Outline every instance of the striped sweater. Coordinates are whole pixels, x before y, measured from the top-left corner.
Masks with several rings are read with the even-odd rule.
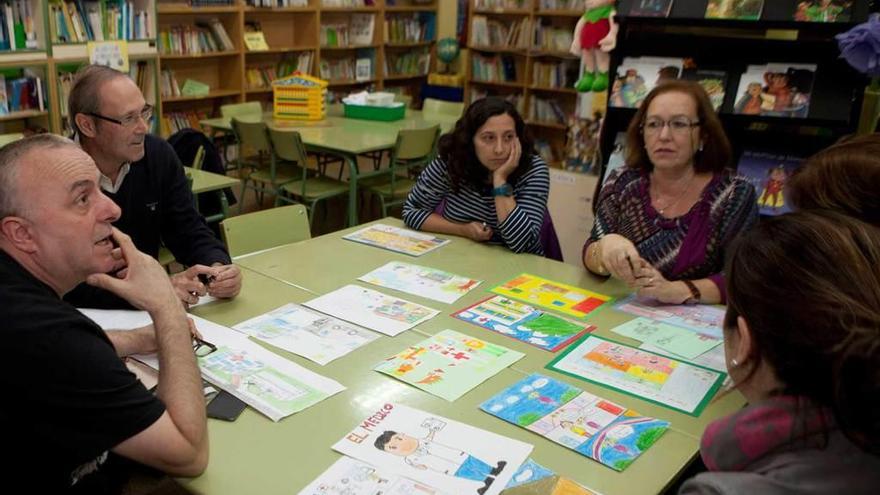
[[[642,257],[656,268],[669,280],[710,278],[718,287],[725,301],[726,297],[722,272],[725,250],[738,233],[749,228],[757,221],[758,215],[755,190],[751,184],[741,177],[717,173],[704,189],[700,198],[689,211],[680,217],[668,219],[660,215],[651,204],[649,190],[650,182],[647,172],[625,168],[612,173],[600,192],[596,217],[591,234],[584,248],[608,234],[619,234],[633,242]]]
[[[505,220],[499,225],[491,184],[476,187],[464,181],[457,193],[453,192],[446,164],[440,157],[434,159],[419,176],[417,183],[410,193],[403,207],[403,221],[411,228],[420,230],[426,219],[443,203],[441,215],[447,220],[459,223],[484,222],[493,229],[493,236],[488,242],[494,244],[503,244],[516,253],[523,252],[544,255],[539,236],[546,211],[549,191],[549,171],[547,165],[538,155],[534,155],[528,169],[513,186],[516,206]]]

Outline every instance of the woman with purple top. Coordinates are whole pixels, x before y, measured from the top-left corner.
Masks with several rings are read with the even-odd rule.
[[[640,296],[653,298],[664,303],[721,303],[725,301],[723,267],[725,250],[736,235],[754,224],[758,216],[755,190],[747,181],[730,173],[731,147],[709,99],[702,87],[690,81],[672,80],[659,85],[649,93],[630,124],[627,133],[626,167],[611,174],[599,195],[595,222],[583,252],[583,264],[593,273],[619,278],[638,291]]]

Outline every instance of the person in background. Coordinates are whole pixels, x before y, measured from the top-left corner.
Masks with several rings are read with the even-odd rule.
[[[789,179],[784,193],[796,209],[828,209],[838,211],[880,227],[880,134],[874,133],[843,140],[813,155]]]
[[[583,251],[583,263],[588,270],[596,274],[621,279],[635,289],[640,296],[652,298],[664,303],[719,303],[725,300],[722,268],[726,248],[739,233],[751,227],[758,218],[755,190],[751,184],[730,172],[731,158],[730,144],[707,95],[700,85],[689,81],[676,80],[665,82],[651,90],[628,127],[626,166],[611,173],[599,194],[594,225]]]
[[[177,261],[190,268],[170,277],[180,300],[193,305],[205,294],[223,298],[233,298],[241,289],[241,276],[239,268],[232,264],[225,246],[213,233],[195,208],[192,194],[181,163],[172,147],[160,138],[149,134],[154,108],[146,102],[138,86],[125,74],[103,66],[91,65],[85,67],[77,74],[68,99],[68,113],[75,135],[83,149],[93,158],[101,172],[100,187],[123,211],[115,226],[130,236],[139,250],[157,259],[161,242],[168,247]],[[78,306],[93,307],[114,307],[125,306],[122,301],[103,291],[96,291],[84,286],[71,293],[66,300]]]
[[[164,270],[155,259],[137,250],[129,237],[111,226],[120,216],[120,208],[101,191],[96,163],[72,140],[43,133],[7,145],[0,150],[0,301],[4,357],[0,362],[0,383],[8,399],[0,411],[2,438],[11,455],[4,460],[0,473],[8,486],[24,486],[32,493],[118,493],[125,482],[120,457],[178,476],[197,476],[209,462],[206,411],[201,379],[193,350],[189,320]],[[152,324],[134,331],[106,331],[60,298],[83,281],[102,288],[150,314]],[[123,364],[120,356],[156,352],[161,367],[155,396]]]
[[[701,456],[708,470],[683,483],[681,494],[874,494],[880,486],[880,287],[880,230],[858,220],[826,209],[791,213],[768,219],[738,238],[730,249],[725,271],[728,287],[728,305],[724,323],[724,348],[729,376],[750,405],[708,425],[701,440]]]
[[[498,97],[488,97],[476,101],[467,108],[463,117],[458,120],[453,131],[440,138],[438,155],[419,176],[403,207],[403,221],[412,229],[463,236],[476,241],[503,245],[518,253],[544,254],[541,238],[541,230],[547,210],[549,187],[549,171],[547,165],[534,151],[533,141],[526,131],[525,123],[512,103]]]

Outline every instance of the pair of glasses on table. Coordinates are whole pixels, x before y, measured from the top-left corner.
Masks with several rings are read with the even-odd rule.
[[[205,357],[216,351],[217,347],[213,344],[198,337],[193,336],[193,348],[194,354],[198,357]]]

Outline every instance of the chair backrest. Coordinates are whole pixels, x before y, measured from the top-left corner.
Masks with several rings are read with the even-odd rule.
[[[283,131],[266,127],[266,133],[267,139],[270,149],[276,157],[286,161],[295,162],[304,168],[306,165],[307,153],[301,139],[300,133],[296,131]]]
[[[311,237],[307,211],[304,205],[289,205],[226,218],[221,223],[221,233],[231,256],[234,257],[290,243],[306,240]]]
[[[252,122],[239,120],[237,117],[232,117],[231,124],[234,132],[240,144],[244,148],[249,148],[259,154],[270,153],[270,149],[265,130],[267,125],[262,121]],[[245,154],[241,150],[240,153]]]
[[[460,102],[451,102],[429,98],[424,98],[422,110],[424,116],[437,115],[446,115],[456,117],[460,117],[464,110],[464,103]]]
[[[415,160],[424,158],[428,159],[432,158],[436,142],[438,140],[440,132],[440,125],[435,125],[430,127],[421,129],[405,129],[399,130],[396,143],[392,153],[392,163],[396,160]]]
[[[197,170],[201,170],[204,162],[205,156],[205,147],[200,145],[193,160],[192,168]]]
[[[5,145],[16,141],[24,138],[24,133],[8,133],[6,134],[0,134],[0,147],[5,146]]]
[[[259,101],[253,101],[251,102],[231,104],[222,105],[220,109],[222,118],[231,120],[234,117],[251,116],[262,117],[262,107]]]

